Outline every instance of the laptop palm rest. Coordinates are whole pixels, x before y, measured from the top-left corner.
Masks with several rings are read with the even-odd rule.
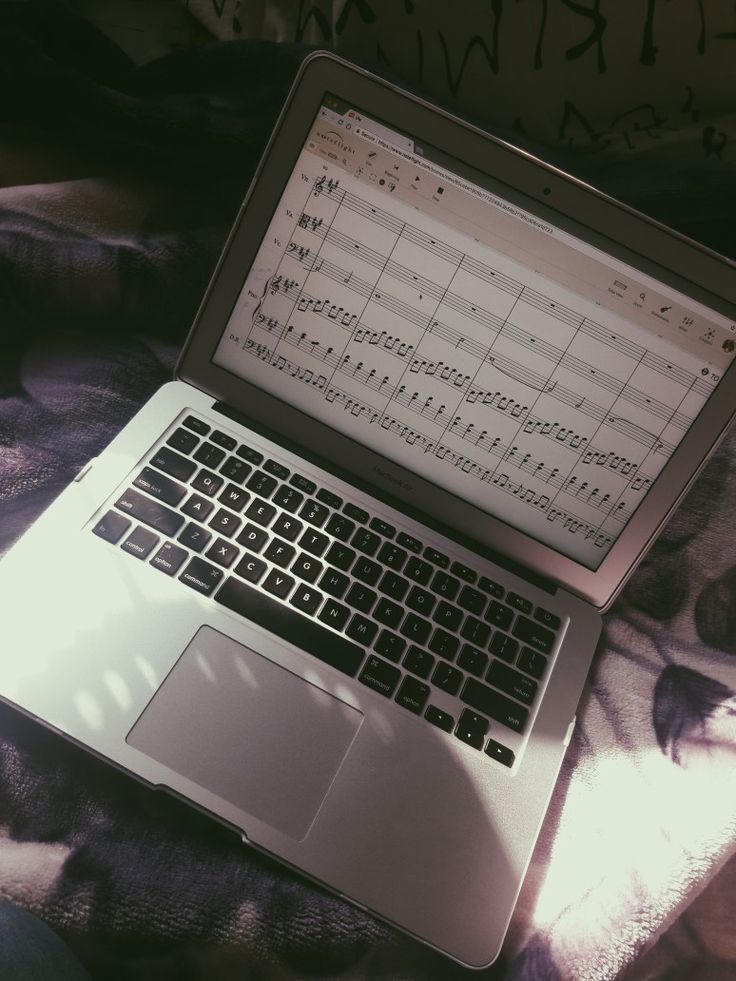
[[[205,625],[200,628],[129,733],[126,742],[153,759],[264,822],[298,840],[304,839],[364,717],[358,710],[253,651]]]

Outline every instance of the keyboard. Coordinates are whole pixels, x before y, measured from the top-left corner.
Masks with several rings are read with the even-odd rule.
[[[92,526],[93,534],[317,658],[504,766],[512,767],[516,753],[502,733],[525,733],[562,624],[557,615],[338,494],[190,414],[177,425],[113,504]]]

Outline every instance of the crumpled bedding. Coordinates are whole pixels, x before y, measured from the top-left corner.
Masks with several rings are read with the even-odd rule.
[[[136,70],[108,43],[65,14],[51,27],[33,18],[34,4],[0,4],[0,148],[0,266],[0,553],[6,550],[88,459],[99,452],[153,391],[167,379],[276,110],[303,51],[297,48],[247,42],[211,45]],[[575,732],[500,962],[480,977],[518,981],[620,978],[630,964],[727,859],[736,844],[736,536],[730,511],[736,492],[736,438],[726,440],[610,613]],[[0,896],[34,911],[63,933],[96,978],[113,978],[460,978],[468,972],[246,848],[233,835],[192,810],[144,788],[6,707],[0,707]],[[706,182],[699,166],[673,167],[664,178],[643,168],[566,160],[579,173],[615,194],[734,254],[734,174],[724,165]],[[50,151],[40,160],[32,153],[40,137]],[[17,180],[24,158],[33,180]]]

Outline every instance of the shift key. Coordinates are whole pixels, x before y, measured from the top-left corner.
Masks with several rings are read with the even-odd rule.
[[[184,516],[143,495],[132,489],[127,489],[115,503],[115,507],[139,521],[155,529],[168,536],[173,536],[186,520]]]

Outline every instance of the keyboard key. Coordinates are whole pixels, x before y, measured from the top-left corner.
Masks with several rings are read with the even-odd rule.
[[[405,668],[415,674],[423,678],[428,678],[435,663],[435,660],[429,652],[422,648],[411,644],[402,662]]]
[[[512,767],[515,759],[513,751],[493,739],[489,739],[485,751],[488,756],[507,767]]]
[[[349,608],[329,598],[318,615],[318,619],[339,631],[343,629],[349,618],[351,613]]]
[[[349,638],[368,647],[373,641],[378,631],[377,625],[372,621],[367,619],[359,614],[354,614],[352,619],[345,632]]]
[[[364,613],[368,613],[373,606],[377,598],[377,594],[369,588],[359,583],[353,583],[345,597],[345,602]]]
[[[561,624],[560,618],[556,615],[538,606],[534,611],[533,615],[535,620],[552,630],[558,630]]]
[[[374,555],[382,541],[377,534],[363,528],[358,528],[351,540],[351,545],[360,551],[370,556]]]
[[[230,451],[234,450],[237,445],[237,440],[231,436],[218,430],[214,430],[209,437],[210,441],[227,450]]]
[[[289,469],[277,461],[269,458],[263,465],[263,470],[281,480],[286,480],[289,476],[290,472]]]
[[[358,646],[288,606],[280,603],[233,577],[229,577],[215,595],[215,599],[229,609],[260,625],[282,639],[309,653],[321,661],[352,677],[356,674],[364,656],[364,651]],[[268,577],[285,575],[274,570]]]
[[[179,577],[181,581],[203,595],[211,595],[220,582],[223,576],[223,571],[198,557],[193,557]]]
[[[184,516],[171,510],[158,502],[141,494],[134,490],[130,489],[125,491],[115,503],[115,507],[142,523],[152,527],[163,535],[172,536],[181,528],[185,520]]]
[[[241,444],[236,451],[237,455],[255,466],[260,466],[264,458],[261,453],[243,444]]]
[[[328,563],[344,571],[348,570],[357,554],[350,548],[338,542],[334,542],[326,554],[325,559]]]
[[[439,602],[432,618],[434,622],[440,625],[450,631],[456,631],[462,621],[464,614],[459,608],[443,600]]]
[[[218,538],[208,550],[205,554],[205,556],[223,567],[228,568],[239,555],[239,551],[237,547],[230,542],[222,538]]]
[[[263,553],[263,557],[267,560],[285,569],[296,555],[296,549],[291,545],[278,538],[274,538],[269,544]]]
[[[180,509],[187,516],[203,522],[211,514],[215,506],[213,502],[197,494],[192,494]]]
[[[450,564],[450,560],[448,556],[429,546],[424,549],[423,555],[428,561],[443,568],[447,568]]]
[[[278,481],[273,477],[257,469],[249,478],[246,483],[246,487],[255,493],[267,499],[271,495],[278,485]]]
[[[192,431],[178,427],[166,440],[167,445],[180,452],[186,454],[190,454],[200,441],[198,436]]]
[[[377,517],[373,517],[369,522],[369,526],[372,530],[385,537],[392,538],[396,535],[396,528],[389,523]]]
[[[177,505],[187,493],[187,488],[170,478],[149,467],[144,467],[134,482],[134,486],[144,491],[150,495],[166,504]]]
[[[489,660],[488,655],[483,651],[469,644],[464,644],[457,660],[458,667],[473,674],[478,677],[482,677],[487,667]]]
[[[280,598],[285,599],[295,584],[295,580],[281,571],[276,569],[272,569],[263,582],[263,588]]]
[[[467,704],[518,733],[522,732],[528,718],[528,710],[522,707],[504,695],[478,681],[474,678],[467,678],[460,695],[461,699]]]
[[[395,600],[402,600],[409,586],[409,582],[394,572],[389,571],[384,573],[378,587],[380,591]]]
[[[454,718],[446,712],[431,704],[425,712],[424,718],[433,725],[450,734],[454,727]]]
[[[506,603],[513,608],[527,615],[531,613],[533,608],[532,602],[525,598],[514,592],[509,592],[506,597]]]
[[[483,749],[484,738],[489,726],[488,720],[481,716],[469,710],[464,710],[462,713],[454,734],[462,741],[476,749]]]
[[[300,521],[292,516],[281,514],[274,523],[272,530],[276,533],[292,542],[296,540],[304,526]]]
[[[165,542],[150,562],[152,566],[169,575],[174,575],[188,557],[187,551],[180,547],[176,546],[169,542]]]
[[[368,687],[387,697],[392,696],[401,676],[400,670],[394,666],[371,654],[367,660],[365,666],[359,676],[359,680]]]
[[[256,583],[260,580],[265,573],[267,569],[266,563],[252,555],[246,553],[240,561],[235,567],[234,571],[243,578],[251,582]]]
[[[413,613],[409,613],[406,617],[399,631],[409,639],[420,645],[425,643],[431,631],[431,624],[426,620]]]
[[[373,617],[381,623],[392,628],[397,628],[402,620],[404,613],[404,609],[398,604],[386,598],[381,598],[378,603],[373,613]]]
[[[323,595],[311,586],[303,584],[299,584],[294,592],[289,602],[296,608],[309,615],[313,614],[319,606],[324,598]]]
[[[248,522],[235,540],[255,553],[260,552],[263,547],[269,538],[268,534],[260,528]]]
[[[500,631],[495,631],[488,649],[497,657],[509,663],[513,662],[519,648],[519,642],[508,635]]]
[[[398,663],[406,647],[406,641],[402,638],[388,630],[381,631],[377,640],[374,644],[374,650],[378,653],[392,661]]]
[[[229,483],[219,496],[218,500],[232,510],[238,512],[242,511],[250,496],[247,492],[233,483]]]
[[[299,540],[299,545],[306,551],[317,556],[321,556],[330,543],[329,538],[325,535],[309,528],[308,527]]]
[[[456,597],[460,586],[459,580],[439,570],[435,575],[430,585],[430,589],[447,599],[452,600]]]
[[[305,553],[300,553],[299,556],[291,567],[291,571],[300,578],[310,583],[314,583],[321,573],[324,566],[313,557]]]
[[[480,589],[497,599],[502,599],[505,594],[504,588],[498,583],[482,575],[477,583]]]
[[[93,533],[109,543],[116,544],[125,533],[131,526],[131,521],[124,517],[124,516],[113,511],[108,511],[95,525],[92,529]]]
[[[228,479],[237,483],[241,484],[252,471],[252,467],[244,461],[233,456],[229,456],[220,468],[220,472]]]
[[[406,551],[391,543],[385,542],[378,553],[377,558],[380,562],[392,569],[399,571],[406,561],[407,555]]]
[[[137,527],[122,543],[121,548],[125,551],[141,559],[147,558],[150,553],[160,540],[158,536],[149,530],[142,527]]]
[[[529,678],[500,661],[494,659],[486,675],[486,680],[492,685],[526,705],[532,705],[537,691],[537,683]]]
[[[512,622],[514,615],[513,611],[508,607],[501,603],[496,601],[491,601],[485,615],[485,619],[501,630],[507,630]]]
[[[434,632],[428,644],[430,650],[447,660],[453,660],[460,646],[460,642],[457,636],[446,631],[438,627]]]
[[[523,647],[517,663],[518,668],[537,679],[541,678],[547,666],[547,660],[542,654],[527,647]]]
[[[455,667],[445,662],[439,662],[436,667],[432,677],[432,682],[436,687],[449,694],[456,695],[459,689],[463,679],[462,673]]]
[[[469,586],[464,586],[457,600],[459,606],[473,614],[480,615],[483,611],[487,601],[485,595],[477,590]]]
[[[411,557],[404,570],[404,575],[411,580],[423,586],[428,584],[431,578],[433,570],[432,566],[428,563],[418,558]]]
[[[297,473],[293,473],[288,481],[291,485],[306,494],[310,495],[314,494],[317,488],[316,483],[304,476]]]
[[[413,586],[406,600],[407,606],[416,611],[426,616],[430,616],[433,609],[437,601],[433,594],[417,586]]]
[[[179,480],[186,481],[190,478],[197,468],[195,463],[169,448],[163,447],[154,453],[149,462],[159,470]]]
[[[330,513],[327,507],[310,498],[304,504],[299,512],[299,516],[311,524],[317,527],[322,527]]]
[[[195,523],[189,522],[178,537],[178,541],[185,547],[193,551],[198,552],[202,551],[210,541],[212,537],[211,533]]]
[[[401,531],[398,535],[396,540],[398,545],[416,554],[420,553],[423,547],[422,543],[414,537]]]
[[[250,504],[245,512],[245,516],[263,527],[268,527],[278,513],[276,508],[271,504],[257,497],[256,496]]]
[[[463,624],[460,632],[462,638],[475,645],[481,646],[485,646],[488,642],[491,635],[491,629],[489,625],[472,616],[468,616]]]
[[[201,436],[207,435],[210,428],[205,422],[191,415],[185,418],[182,424],[186,427],[197,433]]]
[[[348,517],[361,524],[365,524],[369,518],[368,512],[354,504],[350,503],[346,503],[343,508],[343,513]]]
[[[375,585],[380,577],[383,570],[380,565],[365,557],[359,556],[352,569],[352,573],[355,578],[370,585]]]
[[[218,510],[207,524],[221,534],[230,537],[235,533],[242,524],[241,519],[225,509],[223,508]]]
[[[206,469],[202,469],[192,481],[191,484],[194,489],[211,497],[215,495],[224,484],[224,479],[220,476]]]
[[[477,579],[477,573],[473,570],[460,562],[454,561],[451,566],[451,571],[454,575],[468,583],[475,583]]]
[[[554,632],[522,615],[518,615],[512,631],[513,635],[523,642],[539,650],[546,655],[551,654],[555,639]]]
[[[332,568],[328,568],[322,577],[319,582],[319,587],[330,595],[337,598],[341,598],[350,584],[349,578],[342,573]]]
[[[355,529],[355,523],[343,515],[337,514],[332,514],[325,527],[325,531],[341,541],[346,542],[350,537]]]
[[[225,458],[226,454],[224,450],[206,441],[198,448],[194,454],[194,459],[207,468],[215,468],[219,466]]]
[[[293,514],[304,500],[304,496],[293,488],[281,485],[274,494],[272,498],[273,503]]]
[[[420,715],[429,697],[430,691],[429,686],[413,677],[405,677],[402,681],[395,699],[397,703],[415,714]]]
[[[316,496],[318,500],[327,505],[334,510],[342,507],[343,499],[332,492],[324,488],[320,488],[317,492]]]

